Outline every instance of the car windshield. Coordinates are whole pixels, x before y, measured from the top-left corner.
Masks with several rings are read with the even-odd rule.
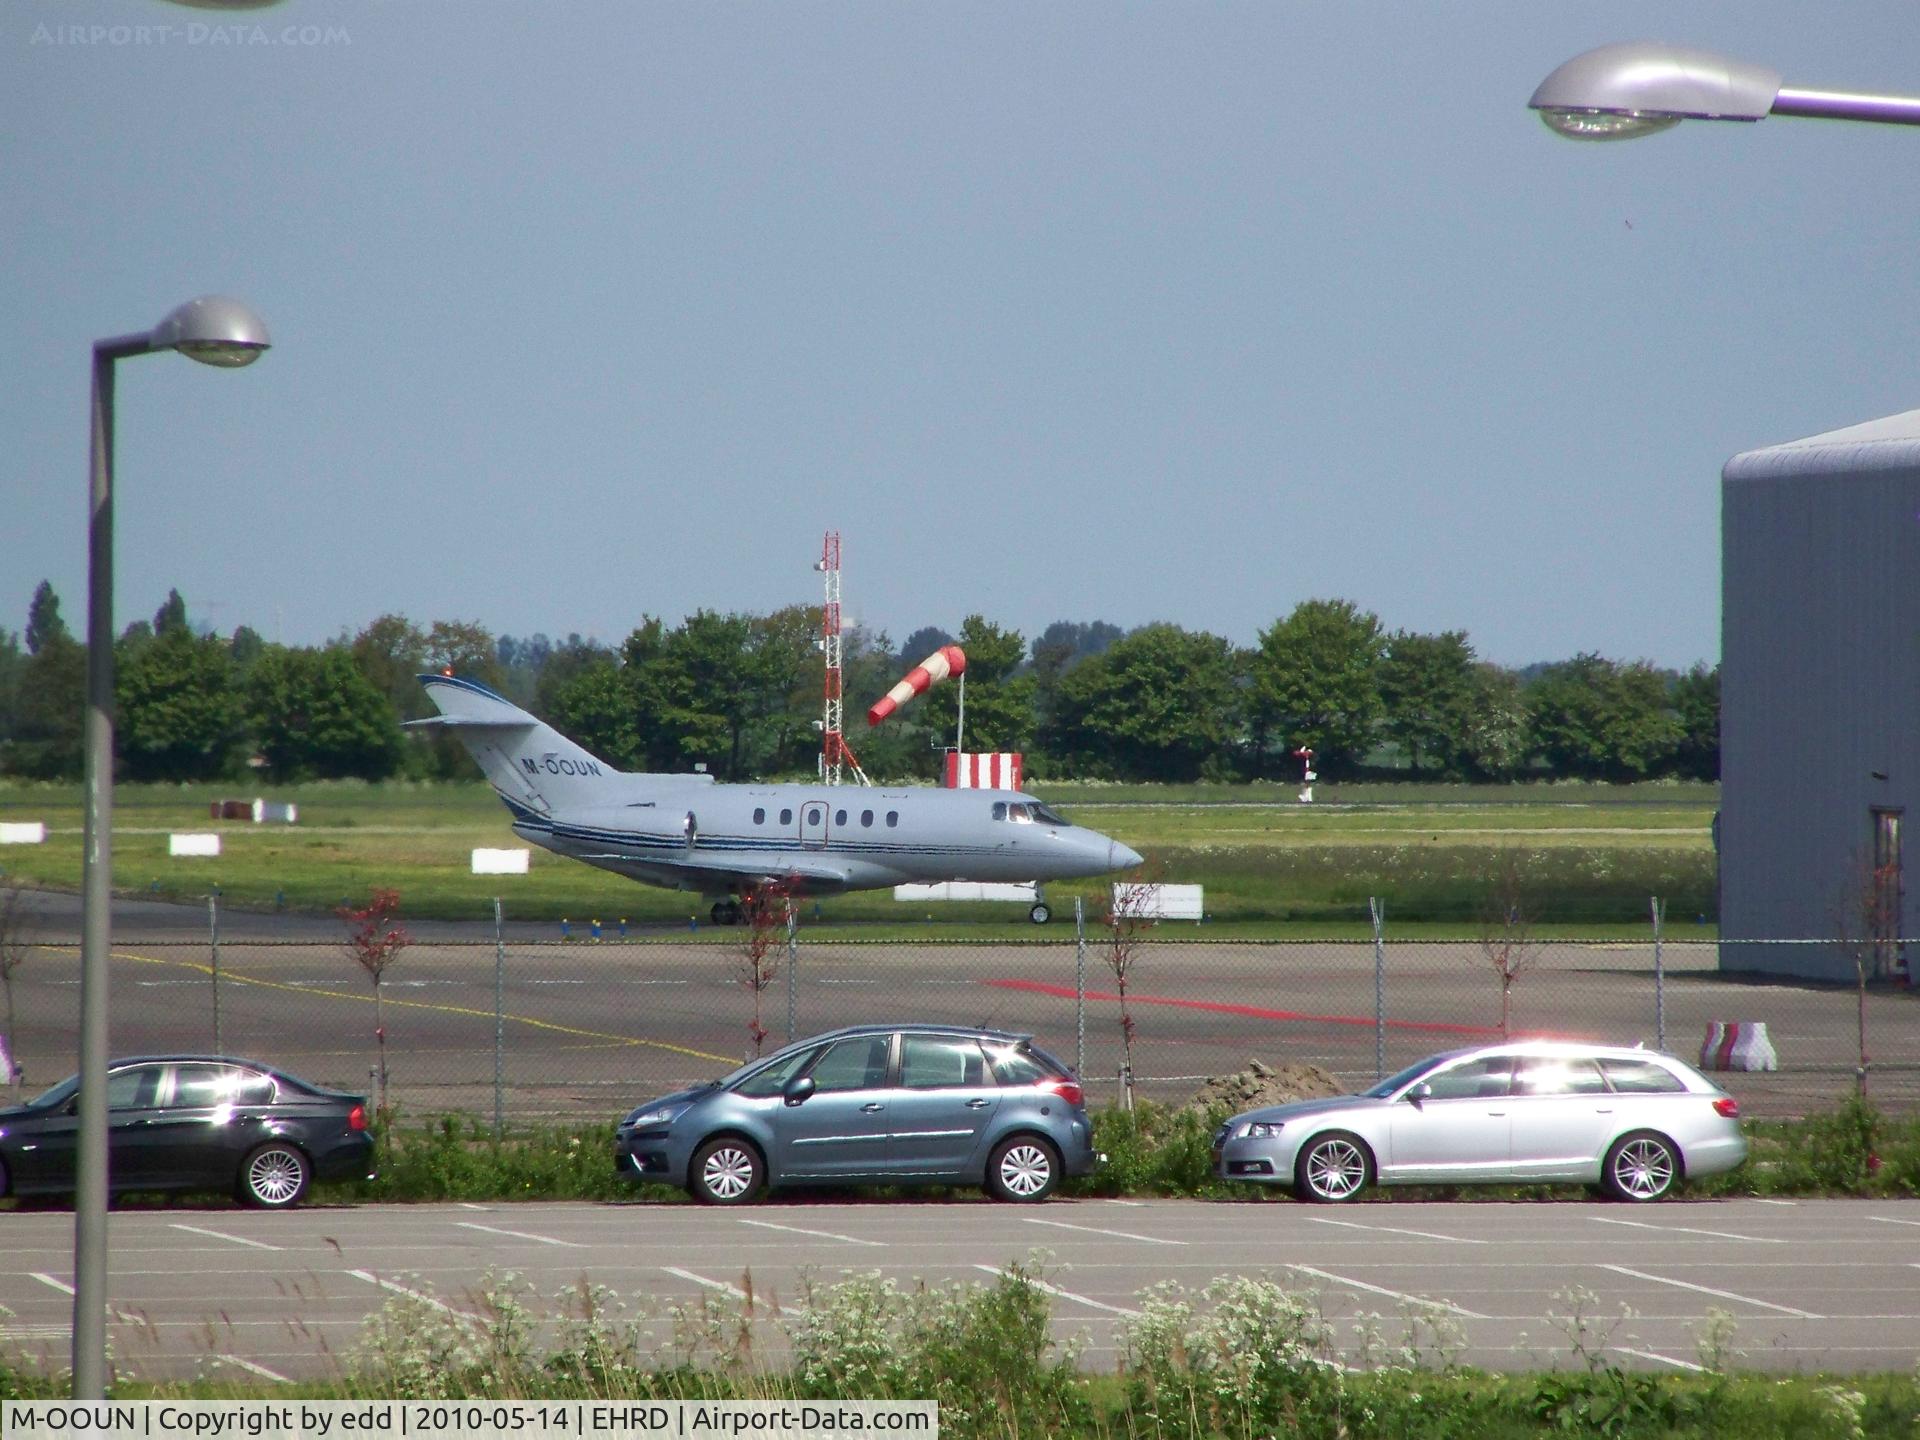
[[[1369,1098],[1386,1098],[1448,1057],[1437,1056],[1424,1059],[1381,1081],[1360,1094]]]
[[[37,1097],[29,1103],[35,1106],[52,1106],[61,1104],[77,1092],[79,1077],[76,1075],[60,1082]]]

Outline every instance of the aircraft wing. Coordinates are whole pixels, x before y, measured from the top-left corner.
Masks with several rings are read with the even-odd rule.
[[[589,863],[639,865],[658,873],[699,883],[704,889],[797,880],[808,890],[837,891],[845,888],[850,878],[848,869],[829,863],[797,861],[783,864],[777,869],[769,867],[745,867],[719,856],[677,854],[672,858],[639,856],[618,849],[595,852],[575,852],[575,857]]]

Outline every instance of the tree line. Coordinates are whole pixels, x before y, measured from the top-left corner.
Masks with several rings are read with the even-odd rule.
[[[930,779],[954,740],[961,688],[949,681],[871,731],[862,714],[904,671],[946,642],[966,651],[965,748],[1023,751],[1028,776],[1170,782],[1300,777],[1302,747],[1323,779],[1718,778],[1719,671],[1700,664],[1683,673],[1586,654],[1517,671],[1480,660],[1464,632],[1393,632],[1350,601],[1314,599],[1272,623],[1250,648],[1166,622],[1125,630],[1104,622],[1055,622],[1033,640],[972,614],[955,635],[927,626],[895,650],[885,633],[855,628],[842,637],[848,740],[874,780]],[[193,626],[177,590],[151,619],[131,623],[116,640],[116,737],[119,772],[131,780],[460,778],[477,774],[459,747],[437,731],[411,742],[402,724],[433,713],[416,675],[445,669],[492,687],[622,769],[706,769],[723,779],[797,778],[815,773],[823,692],[819,607],[793,606],[764,615],[696,611],[675,627],[648,616],[616,647],[581,637],[496,637],[478,623],[384,617],[314,648],[272,644],[244,624],[226,637]],[[72,780],[82,771],[86,655],[48,582],[36,589],[23,633],[0,628],[0,774]]]

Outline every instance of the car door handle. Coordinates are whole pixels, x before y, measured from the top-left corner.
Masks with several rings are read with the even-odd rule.
[[[879,1102],[869,1102],[861,1106],[862,1113],[877,1113],[884,1110],[884,1104]]]
[[[983,1098],[974,1098],[965,1102],[967,1108],[978,1110],[988,1108],[992,1102]]]

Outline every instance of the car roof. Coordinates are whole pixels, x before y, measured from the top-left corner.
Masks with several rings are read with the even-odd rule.
[[[1011,1032],[985,1027],[971,1027],[946,1024],[909,1022],[908,1021],[854,1025],[823,1032],[793,1043],[801,1046],[834,1039],[908,1031],[916,1033],[947,1035],[971,1038],[982,1037],[1016,1044],[1030,1042],[1034,1036],[1025,1032]]]
[[[1630,1046],[1577,1040],[1537,1038],[1494,1042],[1444,1052],[1431,1058],[1435,1060],[1458,1059],[1487,1054],[1496,1054],[1623,1059],[1654,1059],[1685,1064],[1679,1057],[1641,1045]]]

